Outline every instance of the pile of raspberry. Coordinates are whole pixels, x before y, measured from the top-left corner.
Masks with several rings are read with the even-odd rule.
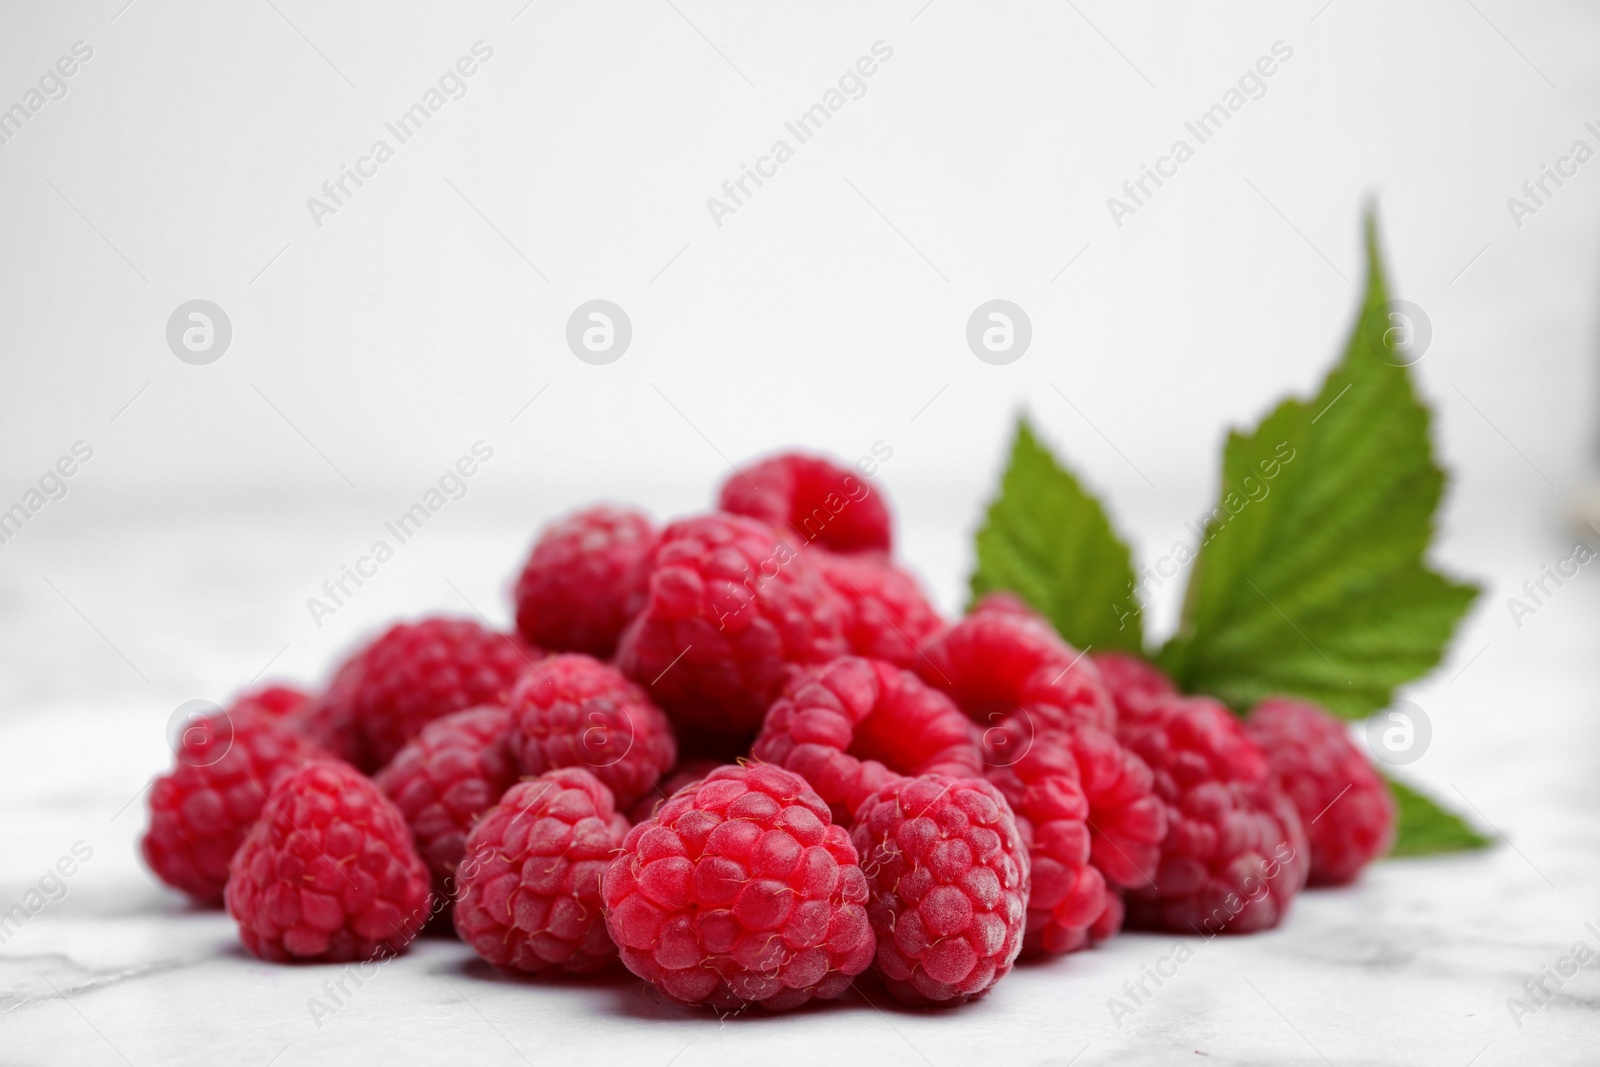
[[[945,619],[894,554],[890,512],[870,472],[809,455],[781,454],[735,472],[719,490],[716,509],[660,526],[636,510],[604,504],[566,516],[542,532],[512,585],[514,629],[502,633],[475,619],[433,616],[397,623],[353,649],[314,694],[281,684],[241,694],[224,710],[180,724],[173,768],[152,787],[142,855],[157,877],[201,906],[225,905],[249,954],[278,963],[391,959],[424,931],[458,938],[491,966],[535,976],[629,971],[670,999],[720,1012],[779,1011],[856,992],[934,1008],[983,997],[1021,961],[1073,954],[1130,927],[1206,936],[1274,927],[1305,885],[1346,884],[1392,844],[1396,809],[1387,788],[1337,719],[1309,703],[1269,698],[1242,719],[1211,698],[1182,694],[1152,665],[1128,654],[1080,654],[1017,596],[991,593],[958,620]]]

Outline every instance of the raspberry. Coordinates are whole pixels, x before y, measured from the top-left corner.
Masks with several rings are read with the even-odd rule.
[[[946,624],[929,602],[913,576],[884,558],[872,553],[844,555],[817,548],[810,555],[822,577],[841,598],[847,609],[844,625],[845,638],[854,654],[887,661],[908,669],[915,666],[919,646],[943,630]]]
[[[275,702],[270,690],[241,696],[225,712],[190,723],[178,741],[174,768],[155,782],[149,798],[150,824],[140,844],[144,860],[159,879],[205,905],[220,904],[228,877],[230,860],[256,820],[273,787],[304,761],[323,754],[318,747],[298,735],[265,709]]]
[[[1107,892],[1105,908],[1088,931],[1089,943],[1096,944],[1110,938],[1122,929],[1125,917],[1125,907],[1120,890],[1112,889]]]
[[[509,714],[503,707],[486,706],[453,713],[428,724],[375,777],[375,782],[402,813],[412,833],[418,851],[432,874],[434,891],[442,902],[457,896],[454,874],[464,853],[466,839],[476,820],[499,800],[518,778],[518,769],[508,746]]]
[[[1064,729],[1048,725],[1041,727],[1020,711],[984,733],[983,750],[989,776],[1016,807],[1014,780],[1024,782],[1038,779],[1043,774],[1059,772],[1072,776],[1087,800],[1091,846],[1090,861],[1113,887],[1128,888],[1151,883],[1158,868],[1161,845],[1167,830],[1165,806],[1155,792],[1151,769],[1109,733],[1086,725]]]
[[[517,677],[535,658],[517,636],[498,633],[468,619],[437,617],[395,625],[359,654],[360,665],[346,695],[365,740],[371,768],[384,766],[406,741],[417,735],[427,723],[455,711],[482,705],[503,703]]]
[[[949,696],[973,719],[988,726],[1019,709],[1026,709],[1037,723],[1080,724],[1112,730],[1116,711],[1092,661],[1073,650],[1040,618],[990,606],[959,621],[923,646],[915,669],[926,683]]]
[[[460,869],[463,883],[453,918],[458,935],[481,957],[497,967],[533,973],[562,972],[593,974],[616,959],[616,951],[602,919],[601,881],[627,830],[627,821],[614,811],[612,793],[587,770],[568,766],[513,786],[472,830]]]
[[[1014,615],[1044,623],[1043,617],[1023,600],[1019,595],[1007,590],[994,590],[982,595],[969,609],[969,614],[977,614],[981,612],[991,612]]]
[[[655,536],[651,521],[641,512],[602,504],[570,515],[547,528],[534,546],[514,590],[517,628],[530,644],[550,650],[583,652],[601,658],[610,658],[624,627],[643,601],[643,561]]]
[[[1159,869],[1161,846],[1168,830],[1166,808],[1157,794],[1150,766],[1107,732],[1084,726],[1066,733],[1063,740],[1072,750],[1090,810],[1091,861],[1111,885],[1124,889],[1150,885]]]
[[[1104,885],[1123,887],[1150,883],[1155,874],[1166,826],[1164,807],[1154,794],[1150,769],[1106,732],[1084,725],[1066,730],[1050,727],[1036,731],[1036,724],[1019,711],[985,733],[984,750],[989,780],[1000,789],[1019,816],[1032,825],[1033,885],[1026,952],[1069,952],[1112,935],[1120,926],[1123,910],[1120,901]],[[1099,880],[1083,872],[1086,866],[1101,876]]]
[[[1117,710],[1119,729],[1132,726],[1149,718],[1155,706],[1167,697],[1176,696],[1178,692],[1174,684],[1160,669],[1140,657],[1128,653],[1108,652],[1092,656]]]
[[[680,521],[665,528],[650,556],[649,591],[645,607],[621,638],[617,661],[623,672],[644,686],[678,726],[691,726],[744,737],[752,736],[793,666],[824,662],[847,652],[843,634],[844,605],[817,573],[809,557],[776,540],[770,528],[752,519],[723,514],[709,514]]]
[[[655,819],[632,828],[603,882],[607,926],[628,969],[678,1001],[729,1011],[754,1003],[773,1011],[839,996],[873,960],[874,938],[866,914],[867,885],[847,832],[831,820],[828,807],[800,777],[768,764],[720,767],[663,803]]]
[[[312,759],[277,783],[262,815],[236,853],[226,891],[227,908],[238,924],[242,944],[253,955],[270,961],[341,962],[387,958],[401,952],[431,918],[428,870],[416,852],[403,816],[369,779],[340,761]]]
[[[364,771],[373,771],[377,768],[368,753],[353,697],[361,678],[365,648],[349,656],[339,667],[325,689],[287,716],[286,722],[299,733],[331,754]]]
[[[299,688],[283,685],[272,685],[239,697],[231,710],[235,714],[248,710],[278,719],[289,720],[310,702],[310,696]]]
[[[852,471],[823,458],[784,452],[730,475],[720,490],[718,507],[724,511],[761,520],[785,537],[792,533],[803,540],[837,552],[877,551],[888,552],[891,548],[891,519],[881,495],[874,495],[868,482]]]
[[[583,654],[569,653],[544,658],[524,674],[510,695],[511,748],[524,774],[537,775],[559,767],[585,767],[610,789],[618,806],[630,808],[639,798],[652,792],[659,777],[677,761],[676,746],[669,721],[637,686],[612,667]]]
[[[1315,705],[1285,698],[1270,698],[1254,707],[1245,725],[1246,733],[1262,748],[1277,783],[1294,804],[1305,826],[1311,849],[1309,885],[1337,885],[1351,882],[1366,864],[1386,852],[1393,843],[1397,810],[1388,786],[1349,737],[1345,724]]]
[[[1125,742],[1153,771],[1156,792],[1166,808],[1168,826],[1154,883],[1128,889],[1126,899],[1129,925],[1187,933],[1247,933],[1277,925],[1306,880],[1309,861],[1307,841],[1294,805],[1273,784],[1265,757],[1234,715],[1213,699],[1169,697],[1154,706],[1147,723],[1128,731]]]
[[[1023,951],[1029,955],[1069,953],[1089,944],[1089,930],[1107,909],[1108,890],[1103,874],[1090,863],[1089,803],[1080,784],[1076,763],[1067,748],[1050,746],[1049,753],[1059,758],[1049,762],[1036,758],[1043,745],[1032,756],[1010,767],[990,769],[988,779],[1006,798],[1015,812],[1018,829],[1029,856],[1031,876]]]
[[[1030,876],[1029,856],[1010,806],[996,788],[983,780],[928,775],[896,779],[866,799],[858,810],[853,836],[870,884],[869,916],[877,938],[876,966],[894,997],[909,1004],[958,1004],[982,995],[1009,972],[1023,945]]]
[[[848,826],[859,802],[895,777],[937,772],[959,777],[981,777],[982,766],[970,722],[947,698],[925,686],[916,676],[889,663],[850,656],[796,674],[770,709],[750,755],[800,774],[830,806],[834,821]]]
[[[713,770],[726,764],[722,760],[697,758],[682,761],[657,783],[655,788],[636,802],[630,814],[631,823],[640,823],[653,818],[660,804],[684,787],[702,780]]]

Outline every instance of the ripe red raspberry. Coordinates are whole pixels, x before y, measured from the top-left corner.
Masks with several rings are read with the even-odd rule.
[[[841,598],[847,609],[844,627],[846,641],[854,654],[890,662],[908,669],[915,667],[919,647],[944,629],[946,623],[929,602],[913,575],[876,553],[843,555],[817,548],[810,555],[825,581]]]
[[[1014,615],[1040,622],[1045,622],[1042,616],[1017,594],[1008,590],[995,590],[984,594],[971,606],[968,613],[973,615],[983,612],[991,612]]]
[[[1128,888],[1150,884],[1155,877],[1167,828],[1165,805],[1155,793],[1152,771],[1143,761],[1108,732],[1081,725],[1066,730],[1049,724],[1041,727],[1023,712],[1017,712],[983,734],[983,751],[990,778],[1016,803],[1008,787],[1009,775],[1028,781],[1069,764],[1088,803],[1091,844],[1090,861],[1113,887]]]
[[[801,775],[829,805],[835,822],[849,826],[859,802],[897,776],[936,773],[977,778],[983,773],[971,723],[950,700],[893,664],[851,656],[797,673],[770,709],[750,755]]]
[[[452,712],[486,704],[502,704],[518,676],[538,657],[515,635],[499,634],[470,619],[436,617],[395,625],[360,653],[360,665],[348,695],[363,735],[372,768],[380,768],[428,723]]]
[[[1140,657],[1128,653],[1108,652],[1092,656],[1117,710],[1119,729],[1131,728],[1149,718],[1155,708],[1164,698],[1179,695],[1176,686],[1159,668]]]
[[[1009,972],[1023,945],[1030,876],[1029,856],[1010,806],[996,788],[983,780],[928,775],[894,780],[866,799],[858,810],[853,837],[870,885],[869,917],[877,938],[876,966],[894,997],[909,1004],[958,1004],[982,995]]]
[[[335,671],[326,688],[286,717],[285,721],[300,734],[333,755],[368,773],[377,768],[368,753],[353,699],[364,669],[364,647],[346,658]]]
[[[627,968],[678,1001],[728,1011],[754,1003],[770,1010],[787,1010],[813,999],[837,998],[872,961],[875,941],[866,914],[867,885],[847,832],[832,821],[827,805],[798,776],[767,764],[720,767],[663,803],[655,819],[633,827],[606,874],[603,888],[607,925]]]
[[[1229,710],[1213,699],[1170,697],[1156,706],[1148,722],[1126,734],[1127,745],[1151,767],[1157,794],[1166,808],[1168,826],[1154,883],[1130,888],[1126,897],[1129,925],[1187,933],[1247,933],[1277,925],[1306,880],[1309,864],[1308,845],[1295,806],[1273,783],[1265,756]]]
[[[1092,927],[1106,911],[1109,893],[1103,874],[1091,864],[1090,806],[1080,783],[1075,761],[1065,746],[1038,745],[1028,757],[1008,767],[990,769],[987,778],[1006,798],[1016,814],[1018,830],[1029,854],[1031,877],[1023,951],[1029,955],[1069,953],[1088,946]]]
[[[655,535],[651,521],[639,511],[601,504],[567,516],[546,529],[533,548],[514,590],[517,627],[528,643],[548,650],[583,652],[601,658],[611,657],[623,628],[642,604],[645,576],[641,567]]]
[[[416,852],[403,816],[375,785],[348,764],[331,760],[311,760],[281,780],[271,794],[262,815],[236,853],[226,891],[227,908],[238,924],[242,944],[253,956],[276,962],[343,962],[386,958],[402,951],[432,917],[428,870]]]
[[[229,861],[254,824],[274,785],[306,760],[324,753],[263,709],[265,692],[241,695],[226,711],[191,722],[177,740],[173,770],[156,781],[149,796],[150,824],[140,844],[144,860],[159,879],[205,905],[220,904],[228,877]]]
[[[299,688],[285,685],[270,685],[237,698],[232,710],[236,714],[247,710],[278,719],[289,720],[309,702],[310,696]]]
[[[1088,863],[1112,888],[1147,884],[1154,880],[1166,827],[1164,806],[1154,794],[1151,770],[1107,732],[1090,727],[1040,727],[1020,711],[984,733],[984,751],[989,778],[1009,800],[1021,820],[1028,819],[1036,831],[1030,845],[1034,869],[1027,951],[1067,952],[1110,936],[1118,930],[1124,909],[1111,890],[1095,895],[1093,880],[1079,870]],[[1042,826],[1055,827],[1049,834],[1036,832]],[[1071,819],[1083,821],[1082,836]]]
[[[819,575],[809,557],[777,539],[767,526],[750,518],[711,513],[676,522],[664,530],[650,556],[649,591],[645,608],[622,635],[616,662],[627,675],[644,686],[678,726],[701,727],[729,735],[752,736],[793,666],[824,662],[847,651],[843,634],[844,605]]]
[[[571,653],[546,657],[525,673],[510,695],[511,747],[523,774],[536,775],[561,767],[585,767],[610,789],[617,805],[628,809],[641,797],[651,793],[657,781],[676,761],[677,755],[671,724],[640,688],[612,667],[583,654]]]
[[[1125,907],[1120,890],[1113,888],[1107,892],[1105,908],[1089,930],[1089,943],[1096,944],[1112,937],[1122,929],[1125,917]]]
[[[428,724],[373,779],[402,813],[412,833],[418,851],[432,874],[434,893],[445,902],[458,895],[454,874],[464,853],[467,836],[477,819],[498,801],[518,779],[518,768],[508,745],[509,715],[504,707],[486,706],[453,713]]]
[[[1115,709],[1092,660],[1076,652],[1041,619],[992,607],[967,616],[924,645],[915,668],[926,684],[950,696],[969,717],[988,727],[1019,709],[1026,709],[1036,723],[1081,724],[1112,730],[1115,722]]]
[[[1089,727],[1079,727],[1059,736],[1070,748],[1078,766],[1080,781],[1090,806],[1091,861],[1111,885],[1124,889],[1150,885],[1155,879],[1167,830],[1166,807],[1156,792],[1152,770],[1138,755],[1123,746],[1112,734]]]
[[[723,511],[758,519],[772,527],[782,539],[792,537],[838,552],[877,551],[888,552],[891,548],[891,518],[881,494],[875,494],[867,479],[824,458],[784,452],[730,475],[721,488],[718,507]]]
[[[457,933],[481,958],[498,967],[532,973],[562,971],[587,975],[616,960],[616,949],[605,927],[601,895],[601,878],[629,828],[626,820],[614,811],[612,793],[587,770],[568,766],[513,786],[472,830],[460,868],[461,887],[453,918]]]
[[[725,765],[725,761],[717,759],[694,758],[681,761],[657,783],[656,787],[637,801],[629,814],[631,823],[645,822],[654,817],[659,806],[685,786],[702,781],[712,770]]]
[[[1345,724],[1314,704],[1284,698],[1268,698],[1254,707],[1245,725],[1246,732],[1262,748],[1278,785],[1293,802],[1305,825],[1311,851],[1309,885],[1337,885],[1351,882],[1366,864],[1385,853],[1393,843],[1396,819],[1395,803],[1387,785],[1349,736]]]

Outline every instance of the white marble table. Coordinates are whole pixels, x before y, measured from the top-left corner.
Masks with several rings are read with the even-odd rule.
[[[1432,714],[1436,739],[1410,776],[1509,838],[1487,853],[1379,864],[1356,888],[1303,895],[1280,931],[1206,943],[1118,1026],[1107,1005],[1172,949],[1172,937],[1126,934],[1095,951],[1019,969],[985,1000],[955,1012],[921,1014],[859,999],[787,1016],[716,1019],[659,1002],[629,978],[539,983],[491,974],[459,943],[429,938],[335,1004],[326,990],[342,968],[269,966],[242,955],[225,914],[191,911],[147,876],[134,855],[144,816],[142,787],[167,758],[161,727],[170,709],[213,679],[246,677],[287,639],[293,647],[273,669],[308,674],[326,652],[281,612],[284,561],[366,518],[341,507],[312,512],[317,521],[283,523],[239,509],[188,518],[201,527],[175,548],[163,509],[123,510],[118,544],[141,564],[138,585],[126,618],[104,602],[75,616],[26,569],[0,573],[10,706],[0,730],[0,908],[41,886],[54,896],[0,945],[0,1063],[293,1064],[460,1058],[486,1063],[649,1064],[875,1062],[954,1066],[976,1062],[1079,1064],[1169,1062],[1487,1064],[1596,1061],[1600,967],[1588,966],[1518,1026],[1506,1004],[1581,939],[1600,947],[1586,921],[1600,927],[1600,722],[1594,715],[1597,586],[1586,576],[1517,631],[1502,601],[1558,544],[1552,522],[1532,513],[1475,524],[1458,515],[1443,549],[1455,566],[1496,584],[1437,676],[1407,694]],[[496,588],[526,529],[510,521],[437,537],[444,568],[420,557],[365,609],[370,624],[386,610],[378,597],[459,611],[441,576],[500,619]],[[901,495],[909,533],[942,601],[954,603],[965,517],[910,491]],[[83,524],[59,532],[59,556],[40,568],[63,592],[84,587],[69,565],[103,542],[99,518],[85,513]],[[59,883],[44,876],[76,847],[93,853]],[[117,635],[124,663],[96,631]],[[314,1018],[312,997],[338,1009]],[[255,550],[270,535],[273,559]]]

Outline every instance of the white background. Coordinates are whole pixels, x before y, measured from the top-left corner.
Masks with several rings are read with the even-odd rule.
[[[16,820],[7,825],[7,902],[87,825],[101,838],[99,877],[152,914],[171,908],[130,859],[139,810],[105,820],[162,765],[165,718],[181,700],[220,699],[261,672],[312,682],[355,636],[397,615],[470,610],[506,621],[505,584],[543,519],[600,497],[638,501],[662,518],[704,507],[731,463],[794,444],[853,459],[881,440],[895,450],[878,482],[898,508],[903,552],[948,611],[961,605],[971,542],[1020,411],[1106,500],[1148,561],[1210,504],[1222,438],[1289,392],[1310,393],[1343,343],[1360,289],[1360,211],[1376,201],[1395,292],[1427,310],[1434,341],[1415,371],[1452,484],[1441,519],[1440,565],[1488,585],[1447,664],[1413,695],[1433,712],[1436,750],[1414,773],[1443,796],[1472,795],[1568,893],[1596,886],[1594,863],[1558,874],[1552,854],[1579,864],[1600,836],[1567,814],[1594,803],[1594,595],[1589,576],[1517,629],[1504,599],[1564,552],[1595,453],[1597,268],[1600,264],[1600,160],[1593,160],[1518,228],[1505,202],[1600,121],[1600,10],[1578,3],[1441,2],[1188,5],[931,3],[766,5],[667,3],[340,4],[110,0],[0,10],[0,108],[12,105],[78,40],[95,54],[0,152],[0,509],[81,439],[95,455],[0,553],[0,710]],[[304,603],[480,438],[494,460],[335,617],[315,626]],[[1137,214],[1115,226],[1105,204],[1280,40],[1294,56]],[[343,208],[315,225],[307,204],[480,39],[494,56]],[[1516,1058],[1503,1003],[1587,918],[1566,899],[1547,939],[1518,940],[1475,990],[1486,1036],[1463,1036],[1461,1062],[1487,1042]],[[620,303],[633,321],[633,347],[609,367],[581,363],[564,345],[567,315],[597,296]],[[965,347],[967,315],[996,296],[1026,308],[1035,339],[1018,363],[990,367]],[[196,297],[217,302],[232,320],[232,347],[209,367],[179,362],[163,337],[172,309]],[[784,130],[880,40],[894,56],[803,146]],[[781,137],[795,156],[719,228],[705,203]],[[1322,1051],[1396,1056],[1396,1031],[1323,1020]],[[1498,898],[1544,891],[1514,848],[1488,857]],[[1102,999],[1149,954],[1138,947],[1080,1008],[1103,1030]],[[1254,1050],[1275,1060],[1309,1055],[1286,1030]],[[1379,884],[1418,899],[1428,890],[1391,864]],[[26,976],[0,1007],[40,1013]],[[1515,905],[1483,903],[1480,928]],[[1170,626],[1173,584],[1155,623]],[[1464,865],[1440,884],[1482,877]]]

